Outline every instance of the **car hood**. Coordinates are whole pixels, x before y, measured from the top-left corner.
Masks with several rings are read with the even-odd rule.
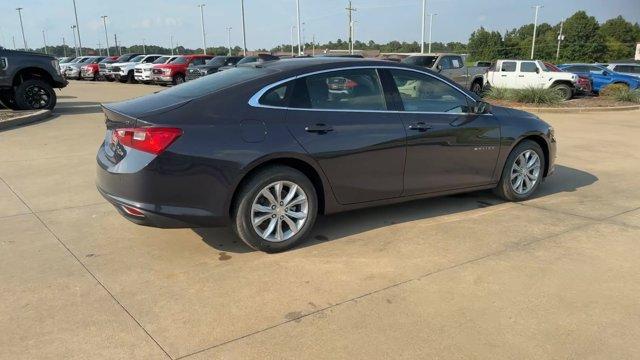
[[[135,68],[140,69],[146,69],[151,68],[155,65],[160,65],[158,64],[147,63],[143,64],[139,64],[135,66]]]

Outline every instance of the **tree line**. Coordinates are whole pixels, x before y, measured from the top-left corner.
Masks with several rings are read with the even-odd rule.
[[[564,21],[561,28],[564,39],[561,44],[559,62],[571,61],[602,62],[633,58],[635,51],[635,44],[640,41],[640,25],[630,23],[621,16],[610,19],[601,24],[593,16],[589,16],[585,11],[578,11]],[[503,34],[498,31],[489,31],[482,27],[474,31],[466,44],[461,42],[433,42],[431,48],[432,52],[468,53],[470,61],[485,60],[494,60],[500,58],[530,58],[534,24],[527,24],[515,29],[507,30]],[[551,25],[547,23],[542,23],[537,26],[535,52],[535,58],[550,61],[556,61],[556,53],[561,23]],[[354,42],[355,50],[375,50],[385,53],[414,53],[420,51],[420,43],[416,41],[412,42],[391,41],[384,44],[379,44],[372,40],[365,42],[359,40]],[[171,48],[152,45],[135,45],[121,48],[119,52],[113,45],[110,49],[110,54],[138,52],[171,54]],[[349,46],[348,42],[340,39],[322,44],[303,44],[307,51],[315,45],[316,53],[320,53],[326,49],[337,50],[348,50]],[[67,46],[51,46],[47,50],[53,56],[74,55],[74,48]],[[177,45],[173,50],[173,54],[187,54],[202,53],[202,48],[192,49]],[[291,52],[291,44],[282,44],[270,49],[255,49],[266,52]],[[222,46],[207,48],[207,54],[226,55],[229,48]],[[93,48],[83,48],[83,55],[97,55],[101,50]],[[242,49],[236,45],[231,51],[232,55],[242,54]],[[106,50],[102,48],[101,53],[106,56]],[[34,51],[44,52],[44,47]]]

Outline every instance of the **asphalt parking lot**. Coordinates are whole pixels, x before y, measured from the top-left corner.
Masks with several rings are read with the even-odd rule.
[[[552,359],[633,359],[640,354],[640,123],[640,111],[540,115],[554,126],[559,140],[558,170],[534,199],[523,203],[504,203],[488,192],[431,199],[319,218],[312,241],[289,252],[273,255],[252,251],[237,241],[228,228],[164,230],[136,226],[123,218],[101,198],[94,186],[95,153],[104,135],[104,118],[97,104],[134,97],[161,89],[153,86],[84,82],[73,82],[61,92],[55,118],[0,134],[0,359],[88,359],[92,358],[281,359],[431,358]]]

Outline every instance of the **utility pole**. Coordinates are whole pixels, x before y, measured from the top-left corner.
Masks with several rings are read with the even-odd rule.
[[[353,40],[352,36],[353,30],[352,12],[358,10],[352,7],[352,1],[350,0],[349,5],[346,9],[348,12],[348,16],[349,24],[348,22],[349,28],[349,50],[350,54],[353,54]]]
[[[75,15],[76,25],[76,29],[78,37],[79,50],[79,54],[82,55],[82,46],[80,33],[78,20],[76,4],[75,0],[73,0],[74,11]]]
[[[18,50],[17,49],[15,41],[15,36],[12,35],[13,47],[14,50]]]
[[[429,37],[428,39],[429,43],[428,48],[428,52],[431,53],[432,37],[432,32],[433,16],[437,16],[437,14],[436,14],[430,13],[432,14],[429,14],[430,19],[429,24]]]
[[[121,49],[118,44],[117,35],[118,34],[114,34],[114,37],[115,47],[119,54],[119,55],[123,55],[121,53]]]
[[[537,29],[538,13],[540,8],[544,6],[541,5],[536,5],[531,7],[535,9],[534,26],[531,53],[531,59],[534,59],[535,47],[536,35]]]
[[[173,37],[172,33],[170,36],[171,55],[174,55]]]
[[[48,54],[48,52],[46,38],[45,31],[43,28],[42,33],[44,46],[45,54],[49,55]]]
[[[315,34],[313,34],[312,37],[312,56],[315,56]]]
[[[109,44],[107,28],[106,19],[109,17],[106,15],[101,16],[101,18],[103,21],[104,29],[105,33],[106,47],[107,51],[106,52],[107,56],[110,56]]]
[[[23,40],[24,50],[27,51],[27,45],[26,38],[24,32],[23,23],[21,14],[21,10],[24,9],[20,7],[16,8],[16,9],[19,15],[21,29],[22,35]]]
[[[144,38],[142,39],[143,43],[143,54],[147,55],[146,54],[146,39]]]
[[[294,57],[294,30],[296,26],[294,25],[292,25],[291,28],[291,56]]]
[[[76,37],[76,33],[75,28],[76,30],[76,25],[72,25],[71,27],[73,35],[74,42],[75,56],[77,57],[79,56],[78,45],[77,47]]]
[[[98,45],[99,56],[102,56],[102,50],[100,40],[97,45]]]
[[[560,31],[558,36],[558,40],[556,56],[556,60],[560,59],[559,58],[561,42],[564,40],[563,29],[564,18],[561,22],[560,27]]]
[[[201,22],[202,34],[202,38],[203,54],[205,55],[207,54],[206,49],[206,40],[204,22],[204,18],[203,11],[205,4],[199,4],[201,5],[196,5],[200,8],[201,16]]]
[[[424,54],[425,46],[425,33],[426,13],[426,0],[423,0],[422,7],[422,19],[421,30],[421,53]]]
[[[62,36],[63,49],[64,57],[67,57],[67,48],[65,40],[65,38],[66,37]]]
[[[298,55],[302,55],[301,38],[301,32],[300,13],[300,3],[299,5],[300,0],[296,0],[296,4],[297,22],[297,31],[298,51]]]
[[[246,38],[246,34],[245,17],[244,4],[244,0],[241,0],[241,4],[242,22],[242,26],[243,46],[243,56],[246,56],[247,51]]]
[[[231,56],[232,52],[231,45],[231,33],[232,27],[227,27],[226,30],[227,30],[228,50],[228,56]]]

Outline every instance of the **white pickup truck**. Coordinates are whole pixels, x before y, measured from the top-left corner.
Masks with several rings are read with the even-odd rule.
[[[568,100],[572,98],[575,92],[575,83],[578,79],[577,75],[566,72],[554,72],[547,69],[543,62],[538,60],[497,60],[495,64],[488,70],[484,77],[485,88],[488,86],[502,88],[520,89],[533,87],[544,88],[552,88],[557,90],[562,96],[564,100]]]

